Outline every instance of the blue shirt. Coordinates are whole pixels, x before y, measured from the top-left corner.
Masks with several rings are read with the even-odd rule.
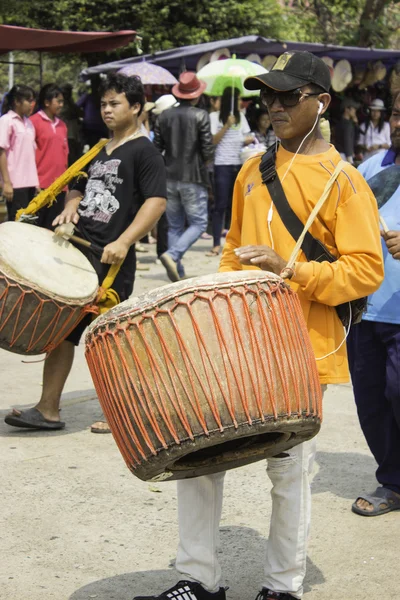
[[[392,257],[388,251],[384,241],[382,238],[382,245],[384,261],[385,277],[383,282],[380,288],[368,298],[367,311],[362,318],[369,321],[400,324],[400,261]],[[359,166],[358,169],[367,181],[372,177],[381,171],[395,164],[396,155],[393,149],[389,149],[374,155]],[[387,225],[390,230],[400,230],[400,185],[388,200],[379,210],[380,215],[383,217]]]

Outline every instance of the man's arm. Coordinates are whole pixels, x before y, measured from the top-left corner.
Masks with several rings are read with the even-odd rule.
[[[77,224],[79,220],[79,215],[77,211],[80,203],[83,197],[83,195],[80,191],[76,190],[72,190],[67,193],[65,200],[64,209],[52,222],[52,226],[61,225],[65,223],[71,223]]]
[[[153,197],[147,199],[141,207],[133,221],[121,235],[117,240],[107,245],[104,249],[101,262],[108,264],[115,264],[124,260],[131,246],[137,242],[147,234],[156,224],[166,209],[166,199],[161,197]]]
[[[148,148],[142,152],[137,167],[137,175],[139,187],[142,196],[145,200],[132,222],[119,237],[117,240],[107,245],[104,249],[101,262],[109,264],[117,263],[124,260],[128,252],[130,247],[146,235],[156,224],[166,209],[166,172],[163,158],[157,150],[150,144]]]
[[[352,196],[338,206],[335,234],[335,241],[340,257],[337,261],[330,263],[326,261],[320,263],[315,261],[296,263],[294,275],[292,281],[300,285],[302,291],[309,301],[314,301],[333,306],[365,296],[375,292],[383,281],[384,273],[379,224],[379,217],[375,198],[369,193],[365,191]]]

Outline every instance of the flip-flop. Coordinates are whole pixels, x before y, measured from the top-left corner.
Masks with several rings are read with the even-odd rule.
[[[395,510],[400,510],[400,496],[388,488],[378,487],[375,491],[370,494],[366,494],[358,497],[352,506],[352,511],[357,514],[364,516],[379,516]],[[361,509],[356,503],[360,500],[365,500],[373,506],[372,510]],[[381,507],[382,503],[386,505],[386,507]]]
[[[111,433],[111,430],[106,421],[96,421],[91,427],[91,431],[92,433],[101,434],[106,434]],[[104,428],[96,426],[101,423],[101,424],[108,426]]]
[[[38,409],[32,408],[22,411],[15,409],[4,418],[6,424],[16,427],[40,430],[59,430],[65,428],[65,422],[59,421],[53,421],[46,419]]]

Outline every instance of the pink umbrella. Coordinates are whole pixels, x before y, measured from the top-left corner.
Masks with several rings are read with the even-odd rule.
[[[117,72],[127,76],[139,76],[144,86],[145,85],[173,85],[178,83],[176,78],[166,69],[157,65],[143,61],[144,62],[133,63],[125,66]]]

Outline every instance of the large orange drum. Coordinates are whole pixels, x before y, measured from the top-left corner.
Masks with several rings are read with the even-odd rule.
[[[0,225],[0,347],[16,353],[31,355],[49,352],[65,338],[88,312],[94,310],[93,304],[98,292],[98,279],[95,271],[85,256],[68,242],[56,236],[52,232],[32,225],[16,222],[7,222]]]
[[[192,477],[229,469],[278,454],[314,436],[320,428],[322,399],[316,364],[299,301],[295,293],[275,274],[256,271],[241,271],[197,278],[175,283],[122,303],[92,323],[86,338],[86,356],[103,410],[119,448],[130,470],[141,479],[157,481]]]

